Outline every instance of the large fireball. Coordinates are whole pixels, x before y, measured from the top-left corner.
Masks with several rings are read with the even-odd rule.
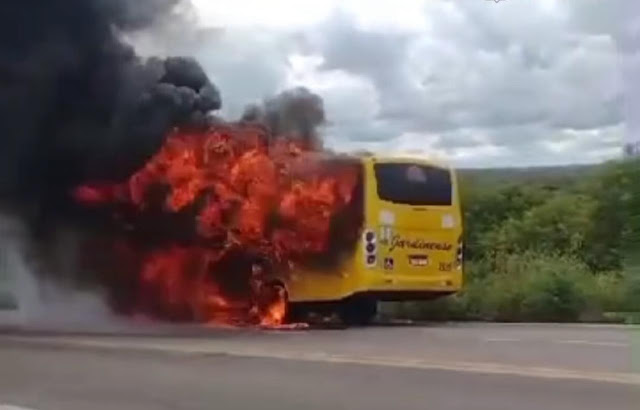
[[[173,320],[278,325],[284,321],[286,290],[276,279],[315,260],[331,257],[336,228],[342,238],[357,238],[359,226],[354,204],[360,172],[357,162],[331,157],[315,151],[300,140],[273,137],[264,127],[248,124],[225,124],[198,131],[176,130],[169,135],[161,149],[139,170],[123,183],[87,183],[74,190],[74,198],[85,206],[108,210],[121,229],[113,240],[100,242],[101,253],[107,243],[114,261],[105,265],[112,288],[114,307],[124,312]],[[336,224],[336,216],[352,211],[351,222]]]

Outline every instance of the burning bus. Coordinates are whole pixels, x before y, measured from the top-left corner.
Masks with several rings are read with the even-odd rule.
[[[248,106],[237,122],[226,122],[214,113],[222,108],[221,94],[194,57],[138,57],[130,35],[174,15],[176,1],[109,1],[69,0],[62,2],[12,2],[5,29],[23,33],[3,56],[3,84],[0,108],[0,197],[2,210],[23,220],[28,228],[28,254],[35,273],[70,287],[98,287],[114,312],[129,316],[204,323],[256,323],[270,327],[309,309],[338,310],[347,322],[366,322],[375,312],[375,300],[436,296],[454,291],[460,287],[461,225],[454,172],[428,162],[367,157],[351,158],[323,152],[317,129],[326,122],[322,98],[300,86]]]
[[[462,286],[462,223],[455,174],[452,169],[423,160],[390,158],[369,156],[357,159],[360,172],[353,203],[360,214],[362,223],[356,245],[347,258],[342,260],[334,274],[328,275],[320,270],[309,270],[301,274],[294,274],[285,282],[294,315],[299,315],[307,310],[328,310],[338,312],[343,321],[349,324],[366,324],[376,315],[377,302],[418,299],[431,299],[454,293]]]
[[[267,128],[251,123],[215,124],[203,130],[174,129],[158,152],[124,182],[86,182],[72,192],[79,206],[108,214],[108,228],[87,242],[88,249],[82,253],[88,266],[99,267],[101,280],[109,291],[109,302],[115,311],[125,314],[149,316],[169,320],[211,323],[251,323],[270,326],[303,319],[307,312],[337,313],[348,324],[365,324],[375,316],[377,301],[432,298],[453,293],[462,287],[462,225],[455,173],[452,169],[422,160],[338,155],[320,151],[300,140],[272,136]]]

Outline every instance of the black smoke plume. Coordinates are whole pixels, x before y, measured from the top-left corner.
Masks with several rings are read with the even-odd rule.
[[[14,240],[0,233],[0,254],[14,241],[25,264],[23,271],[34,274],[38,283],[54,283],[62,288],[105,291],[113,308],[121,312],[135,302],[141,258],[168,243],[192,244],[194,240],[196,205],[178,214],[168,215],[162,207],[148,209],[143,217],[135,219],[128,208],[116,204],[93,210],[75,203],[71,196],[72,189],[88,182],[123,182],[159,150],[172,127],[178,126],[203,126],[219,120],[210,114],[221,107],[220,95],[196,60],[183,57],[141,59],[124,39],[129,33],[160,24],[179,10],[184,0],[1,0],[0,5],[0,232],[3,227],[5,213],[20,217],[28,225],[24,240]],[[283,93],[247,110],[244,120],[261,122],[274,133],[305,139],[312,147],[320,148],[316,127],[325,121],[321,98],[302,87]],[[240,250],[230,256],[230,262],[221,271],[237,269],[247,274],[255,257],[250,251]],[[337,229],[332,244],[345,244],[345,236]],[[151,190],[150,195],[166,195],[165,186]],[[347,227],[355,218],[342,218],[338,223]],[[234,286],[242,275],[227,275]]]
[[[122,40],[123,34],[152,25],[160,18],[174,11],[180,0],[3,0],[0,5],[0,198],[4,204],[17,202],[39,207],[55,207],[56,197],[67,194],[69,188],[82,181],[98,179],[112,180],[126,177],[158,149],[171,126],[206,121],[207,112],[221,108],[220,94],[196,61],[190,58],[142,59],[137,56],[132,47]]]
[[[286,135],[293,138],[301,138],[314,148],[321,148],[321,141],[317,133],[318,126],[325,122],[325,115],[323,102],[321,98],[304,87],[299,87],[284,91],[274,97],[267,99],[260,105],[256,104],[248,106],[241,119],[245,121],[258,121],[268,126],[271,131],[272,135]]]

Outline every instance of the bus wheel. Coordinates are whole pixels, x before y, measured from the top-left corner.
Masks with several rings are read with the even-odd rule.
[[[344,301],[339,308],[338,313],[343,323],[349,326],[363,326],[371,323],[377,313],[377,302],[375,299],[363,297],[353,297]]]
[[[293,303],[289,302],[288,306],[286,323],[302,323],[307,321],[310,311],[306,308],[297,303]]]

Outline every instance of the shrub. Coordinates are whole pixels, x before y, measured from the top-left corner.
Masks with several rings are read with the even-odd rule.
[[[387,313],[396,317],[432,320],[463,320],[530,321],[576,321],[589,312],[591,318],[600,318],[603,305],[615,306],[621,295],[621,280],[614,274],[601,277],[594,276],[583,262],[574,257],[527,252],[522,254],[498,255],[491,261],[474,262],[467,265],[467,282],[463,291],[456,295],[430,302],[406,302],[393,305],[387,309]],[[493,269],[488,271],[490,265]],[[638,285],[640,290],[640,279]]]
[[[589,233],[590,223],[595,205],[591,199],[583,195],[573,194],[557,194],[543,204],[529,210],[520,218],[507,220],[484,236],[482,242],[483,248],[492,251],[486,253],[521,253],[531,251],[542,253],[561,252],[567,255],[582,256],[583,252],[585,239]]]
[[[622,311],[632,312],[630,311],[640,312],[640,274],[634,270],[635,271],[630,271],[625,275],[623,283],[623,292],[622,301],[623,307],[615,310]]]
[[[553,271],[549,271],[542,274],[534,274],[531,280],[525,290],[521,304],[521,318],[525,320],[540,321],[574,321],[578,319],[581,313],[587,304],[587,300],[586,296],[580,287],[580,283],[574,283],[572,278],[565,276],[561,273]]]
[[[503,255],[496,258],[494,265],[494,273],[486,280],[484,293],[486,297],[481,301],[483,315],[488,319],[510,321],[524,320],[537,321],[567,321],[576,320],[588,304],[588,290],[593,288],[593,277],[586,265],[574,257],[527,252],[522,254]]]
[[[584,288],[587,298],[589,307],[593,310],[598,310],[601,312],[624,310],[625,288],[625,278],[623,274],[619,272],[603,272],[595,274],[590,286]]]

